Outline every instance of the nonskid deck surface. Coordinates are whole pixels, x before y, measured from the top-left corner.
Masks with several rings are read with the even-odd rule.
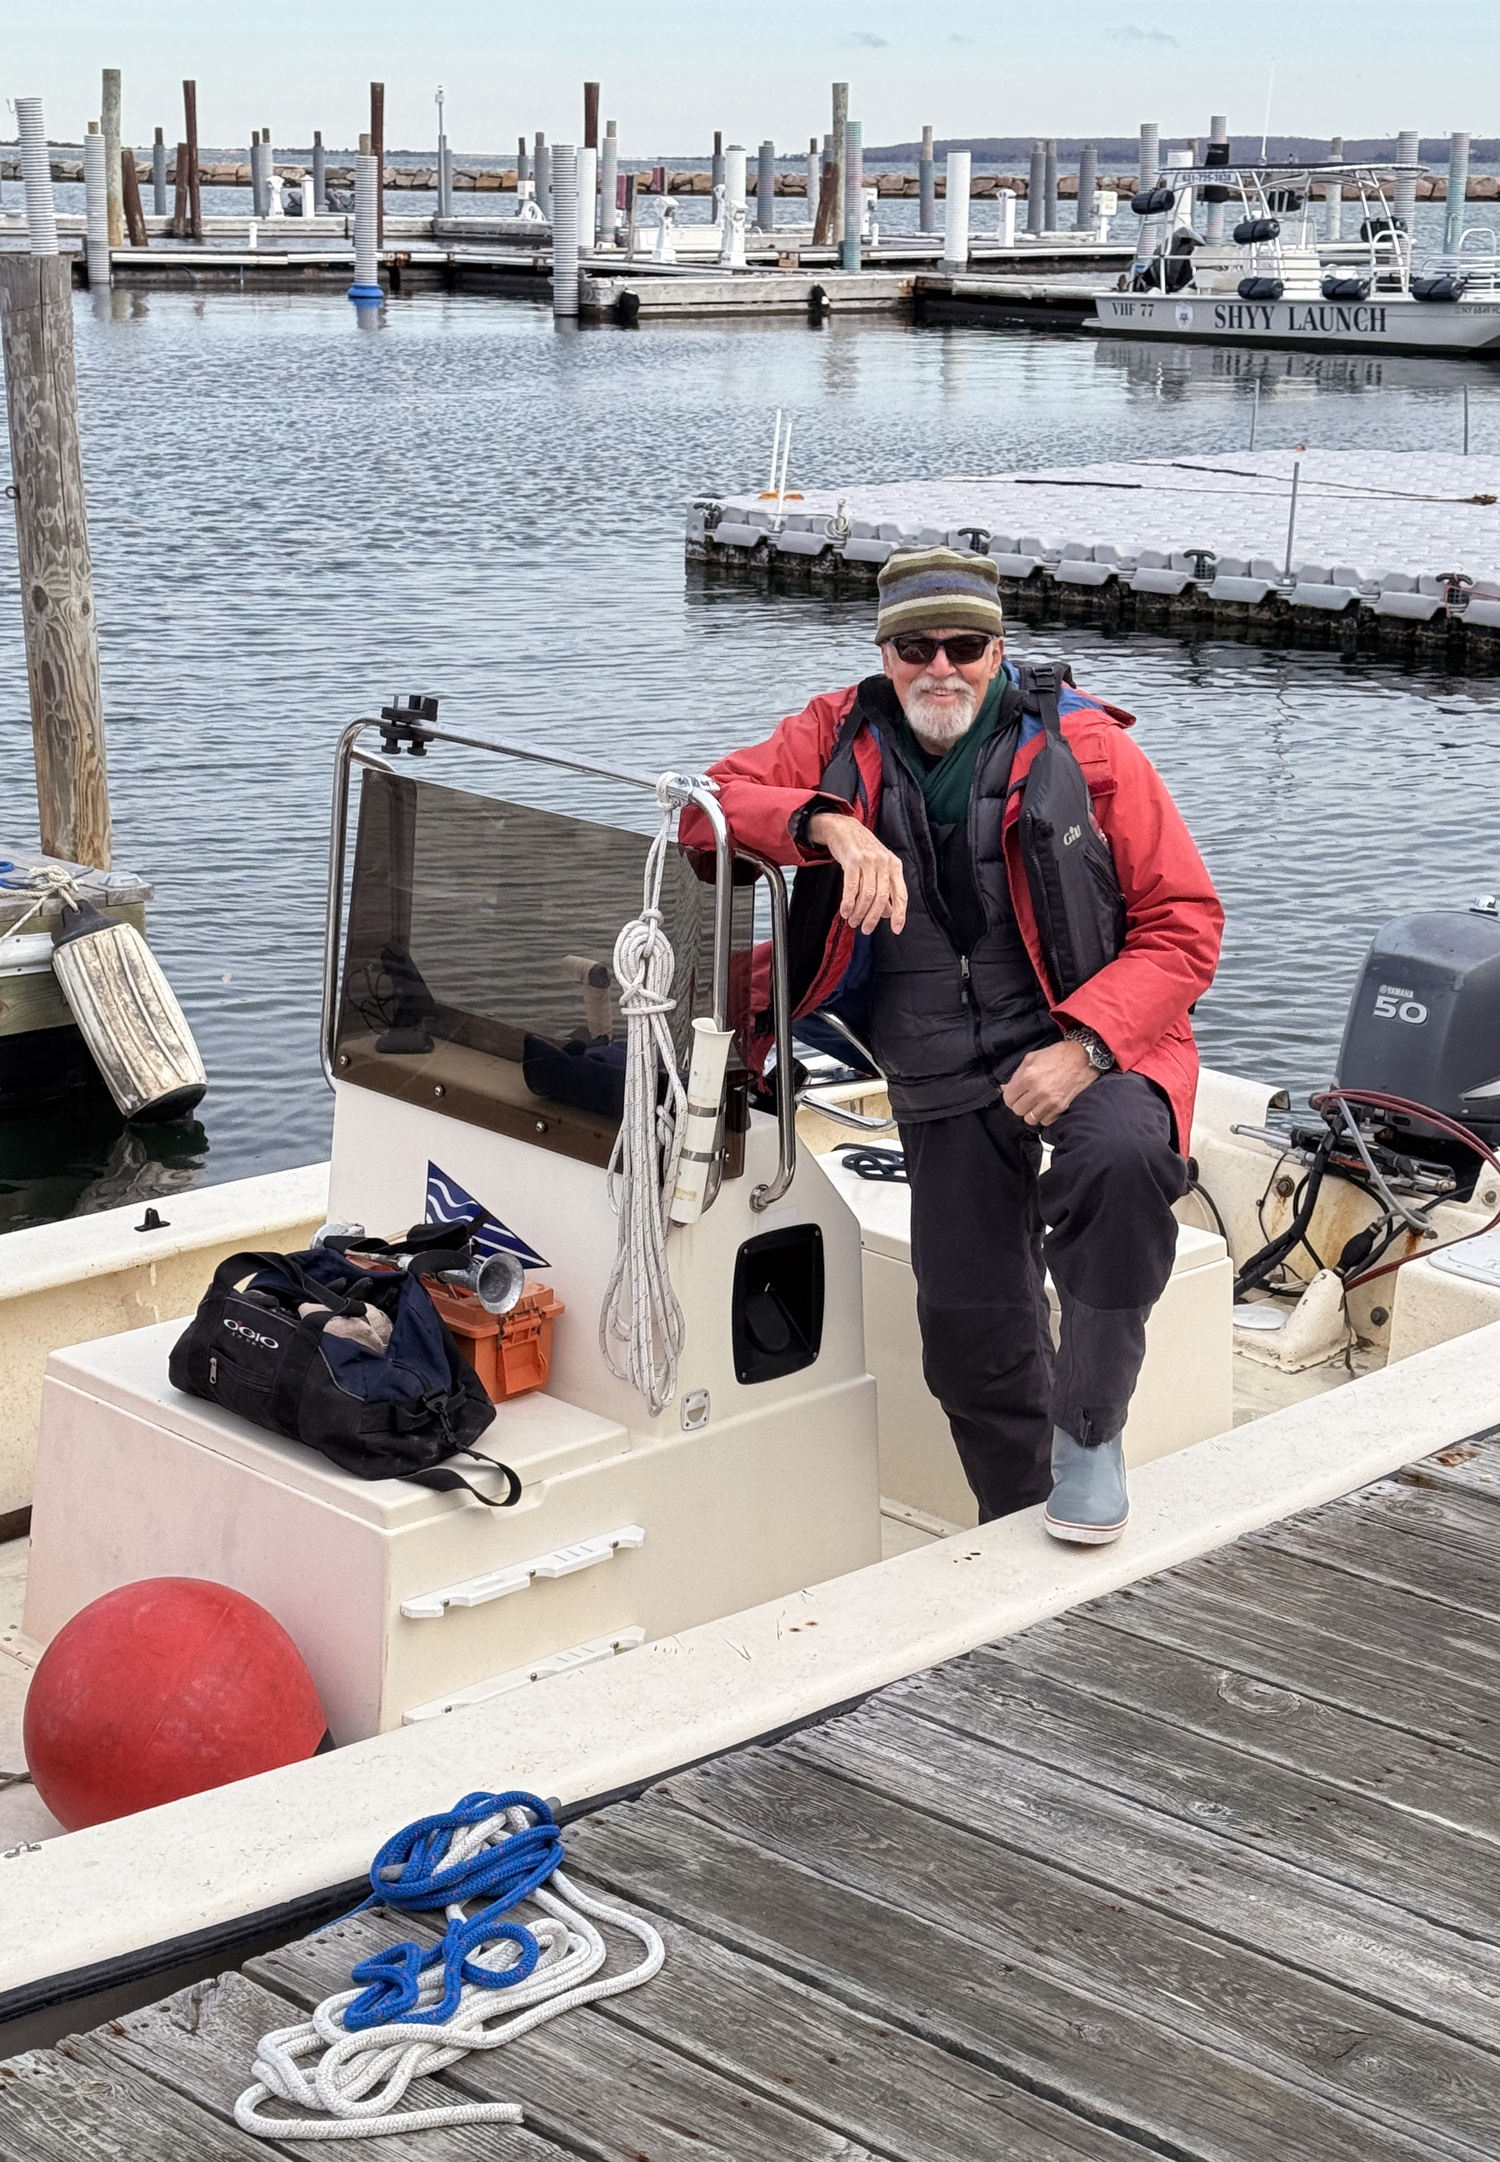
[[[382,2162],[581,2157],[615,2162],[813,2162],[870,2155],[919,2162],[1115,2162],[1150,2153],[1222,2162],[1305,2155],[1365,2162],[1495,2156],[1500,2061],[1500,1784],[1500,1440],[1485,1435],[1365,1489],[881,1692],[857,1709],[770,1746],[744,1747],[569,1828],[569,1868],[662,1922],[668,1965],[651,1985],[440,2075],[459,2095],[519,2098],[527,2127],[442,2130],[376,2142]],[[0,2158],[21,2162],[307,2154],[243,2137],[230,2118],[258,2036],[347,1982],[349,1965],[410,1927],[362,1916],[0,2068]]]

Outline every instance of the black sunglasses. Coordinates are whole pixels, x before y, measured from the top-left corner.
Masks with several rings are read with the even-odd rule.
[[[940,649],[945,652],[950,664],[957,669],[972,665],[983,657],[993,641],[989,633],[957,633],[941,638],[925,634],[901,634],[890,640],[900,659],[908,665],[929,665]]]

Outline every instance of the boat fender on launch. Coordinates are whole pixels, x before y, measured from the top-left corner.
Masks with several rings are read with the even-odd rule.
[[[110,919],[83,895],[63,895],[61,924],[54,933],[53,970],[74,1019],[117,1107],[128,1120],[162,1121],[185,1116],[204,1096],[208,1077],[185,1016],[161,968],[141,934],[132,925]]]
[[[1281,230],[1280,221],[1277,217],[1246,218],[1238,222],[1233,230],[1233,242],[1239,246],[1259,245],[1277,239]]]
[[[1238,294],[1241,299],[1266,302],[1280,301],[1284,292],[1284,284],[1281,279],[1267,276],[1250,276],[1238,281]]]

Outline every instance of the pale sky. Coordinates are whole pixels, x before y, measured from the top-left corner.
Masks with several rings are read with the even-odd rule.
[[[829,82],[844,78],[870,144],[914,138],[929,121],[941,136],[1133,134],[1142,121],[1159,121],[1164,136],[1205,132],[1210,111],[1228,111],[1232,137],[1259,142],[1272,70],[1271,132],[1360,137],[1416,127],[1425,135],[1500,132],[1500,11],[1493,0],[1291,0],[972,0],[821,0],[571,0],[571,4],[495,6],[494,0],[264,0],[228,7],[208,1],[7,0],[0,56],[0,95],[42,95],[50,135],[75,140],[98,111],[100,67],[122,68],[126,135],[145,143],[159,122],[172,142],[180,130],[182,76],[196,76],[203,143],[236,146],[266,124],[276,145],[307,144],[316,125],[331,144],[349,145],[366,119],[369,79],[385,80],[388,146],[419,147],[433,140],[435,88],[446,87],[449,138],[457,151],[513,150],[519,131],[578,141],[584,76],[603,82],[603,116],[618,118],[625,155],[690,155],[707,148],[714,128],[750,146],[768,135],[791,152],[828,127]]]

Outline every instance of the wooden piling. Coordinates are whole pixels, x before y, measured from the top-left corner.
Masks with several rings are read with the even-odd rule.
[[[833,213],[833,226],[828,238],[835,245],[841,244],[845,234],[846,152],[846,132],[848,120],[848,84],[835,82],[832,87],[833,153],[836,172]]]
[[[327,211],[326,179],[326,155],[321,130],[314,130],[312,157],[312,169],[314,184],[314,212],[320,215]]]
[[[135,153],[128,145],[124,150],[121,162],[122,199],[125,222],[132,248],[145,248],[150,245],[141,199]]]
[[[157,126],[154,131],[154,141],[152,149],[153,195],[154,214],[159,217],[165,217],[167,213],[166,181],[167,159],[163,127]]]
[[[370,86],[370,125],[371,153],[376,159],[377,200],[376,229],[377,249],[383,247],[384,189],[384,84],[372,82]]]
[[[599,126],[600,86],[599,82],[584,82],[584,128],[583,143],[585,148],[599,149]]]
[[[121,146],[121,70],[107,67],[102,72],[101,108],[101,127],[105,148],[106,206],[108,245],[112,250],[124,244],[123,184]]]
[[[203,232],[199,170],[199,143],[195,80],[183,80],[186,143],[185,148],[187,171],[187,216],[191,238],[201,243]]]
[[[174,204],[172,218],[172,232],[175,238],[185,238],[189,233],[191,221],[189,184],[188,180],[189,150],[185,140],[177,144],[174,172]]]
[[[0,342],[3,346],[21,596],[33,730],[41,846],[47,854],[105,869],[111,863],[111,834],[97,638],[77,425],[70,261],[61,255],[0,254]]]

